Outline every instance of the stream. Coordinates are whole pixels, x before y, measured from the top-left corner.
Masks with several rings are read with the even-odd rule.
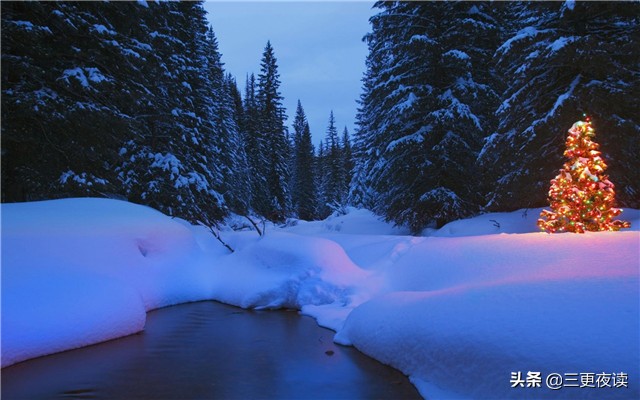
[[[30,360],[2,369],[1,374],[1,397],[6,400],[17,399],[90,398],[117,399],[312,399],[420,399],[418,392],[403,374],[351,348],[333,344],[333,331],[319,327],[312,318],[303,316],[294,311],[258,311],[246,310],[211,301],[206,301],[168,307],[148,313],[145,330],[140,333],[91,346]]]

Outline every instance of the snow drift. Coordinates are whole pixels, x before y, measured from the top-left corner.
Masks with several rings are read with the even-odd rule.
[[[183,302],[212,299],[248,308],[296,308],[336,331],[336,342],[351,345],[407,374],[426,398],[639,398],[639,257],[638,210],[627,210],[619,217],[632,221],[632,231],[550,235],[536,231],[537,210],[490,214],[451,223],[437,231],[426,231],[423,237],[405,236],[406,232],[383,222],[366,210],[348,210],[348,214],[317,222],[301,222],[282,229],[269,226],[263,238],[252,232],[222,231],[224,238],[236,251],[231,255],[207,230],[167,216],[149,208],[120,201],[100,199],[70,199],[53,201],[2,205],[2,367],[27,359],[142,331],[147,310]],[[628,374],[628,381],[619,387],[548,389],[543,377],[553,374]],[[512,373],[541,372],[541,388],[512,387]]]

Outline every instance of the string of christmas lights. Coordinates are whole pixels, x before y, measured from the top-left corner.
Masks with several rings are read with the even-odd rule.
[[[550,210],[542,210],[538,224],[541,229],[550,233],[559,232],[568,232],[583,233],[587,231],[617,231],[622,228],[630,228],[630,222],[613,219],[621,213],[621,209],[615,208],[615,192],[613,184],[604,173],[607,167],[598,150],[599,145],[592,140],[595,135],[590,118],[586,116],[585,121],[579,121],[573,124],[566,141],[566,148],[564,155],[568,160],[555,178],[551,180],[551,186],[549,192]]]

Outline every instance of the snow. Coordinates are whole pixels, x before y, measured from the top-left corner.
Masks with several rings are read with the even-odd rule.
[[[558,108],[561,107],[565,100],[566,100],[570,97],[580,81],[582,75],[577,75],[569,86],[568,90],[557,98],[555,103],[551,111],[550,110],[545,119],[551,116],[553,116]]]
[[[52,32],[48,26],[35,25],[31,22],[29,21],[25,21],[18,20],[14,21],[9,21],[9,23],[22,29],[29,31],[43,32],[48,34],[52,34]]]
[[[457,58],[461,60],[470,60],[470,58],[468,54],[464,52],[459,50],[454,49],[448,51],[443,54],[443,57],[451,56],[452,57]]]
[[[62,184],[66,184],[70,179],[75,182],[81,185],[91,186],[95,183],[104,185],[107,184],[107,181],[101,178],[95,177],[94,175],[83,172],[78,174],[71,170],[62,173],[58,181]]]
[[[105,81],[110,81],[110,79],[106,77],[101,73],[99,69],[92,67],[83,68],[77,67],[78,68],[68,69],[63,71],[62,79],[63,79],[69,82],[69,77],[74,77],[83,87],[87,88],[91,87],[89,81],[99,83]]]
[[[447,104],[447,108],[446,108],[432,112],[438,120],[445,119],[451,119],[466,118],[473,122],[476,127],[480,130],[482,130],[480,122],[476,115],[471,110],[469,106],[459,101],[457,97],[453,95],[451,89],[449,89],[438,98],[446,104]]]
[[[114,31],[101,24],[95,24],[94,23],[93,28],[97,33],[101,34],[105,34],[113,36],[117,35],[117,32]]]
[[[20,27],[24,28],[26,30],[30,30],[34,29],[34,24],[29,21],[21,21],[17,20],[19,21],[13,21],[13,24]]]
[[[206,284],[199,279],[205,268],[197,263],[197,243],[187,227],[150,208],[119,201],[100,199],[68,199],[64,200],[2,205],[2,367],[37,356],[86,345],[134,333],[143,328],[146,310],[203,298],[208,294]]]
[[[405,100],[393,106],[393,112],[397,112],[401,113],[410,108],[412,108],[418,99],[416,95],[412,92],[410,92],[407,96]]]
[[[575,0],[566,0],[564,4],[564,6],[568,9],[573,11],[575,6]]]
[[[539,30],[531,26],[529,26],[524,28],[517,32],[514,36],[510,38],[506,41],[497,49],[496,53],[499,54],[499,53],[503,54],[510,51],[512,45],[520,41],[533,38],[539,34],[544,33],[549,31],[547,30]]]
[[[160,153],[153,154],[149,154],[148,157],[153,159],[153,163],[149,166],[152,168],[159,168],[165,171],[170,171],[172,177],[179,174],[182,167],[181,162],[173,154],[169,153],[164,154]]]
[[[547,47],[551,52],[555,52],[558,51],[568,44],[572,43],[580,39],[579,38],[578,36],[570,36],[568,37],[561,37],[555,40],[554,42],[547,46]]]
[[[117,200],[95,199],[68,199],[42,202],[2,204],[2,366],[50,353],[83,346],[143,330],[147,310],[183,302],[212,299],[248,308],[294,308],[336,331],[336,342],[352,346],[406,373],[425,398],[603,398],[638,398],[639,354],[639,211],[626,209],[618,218],[632,221],[632,230],[578,234],[548,234],[539,232],[536,223],[540,209],[488,214],[449,223],[439,230],[428,229],[419,237],[408,236],[406,229],[389,225],[368,211],[350,208],[323,221],[289,221],[286,227],[266,226],[265,235],[221,227],[220,236],[236,250],[230,254],[205,227],[170,218],[150,208]],[[576,374],[628,373],[628,388],[564,388],[552,392],[543,379],[553,372],[565,375],[566,383]],[[541,372],[543,380],[540,388],[511,388],[512,373]]]
[[[525,209],[512,212],[483,214],[469,219],[453,221],[445,225],[438,230],[428,229],[422,232],[423,236],[454,237],[487,235],[505,233],[526,233],[538,231],[537,223],[542,207],[535,209]]]

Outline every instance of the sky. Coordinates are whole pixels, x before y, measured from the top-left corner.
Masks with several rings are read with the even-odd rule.
[[[225,71],[234,75],[243,94],[247,74],[260,72],[260,62],[267,40],[271,41],[277,60],[281,84],[280,88],[288,117],[286,124],[290,127],[294,119],[298,98],[302,104],[309,123],[315,146],[325,137],[330,113],[333,109],[339,135],[347,125],[350,135],[354,134],[357,105],[356,101],[360,96],[368,46],[361,40],[370,29],[368,18],[376,13],[370,1],[313,2],[309,1],[264,1],[258,2],[236,1],[206,1],[205,8],[208,12],[208,18],[218,39],[222,60],[225,64]]]

